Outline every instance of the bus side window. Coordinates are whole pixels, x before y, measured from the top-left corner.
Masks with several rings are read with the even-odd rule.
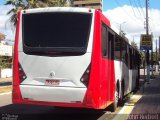
[[[111,59],[113,60],[114,58],[114,49],[115,51],[114,45],[115,33],[110,29],[103,23],[102,22],[101,32],[102,30],[101,34],[102,42],[102,56],[106,58]]]
[[[126,52],[125,43],[122,39],[122,46],[121,50],[122,54],[122,61],[125,62],[125,56]]]
[[[115,35],[115,51],[114,49],[115,54],[114,52],[115,58],[116,60],[120,60],[121,58],[121,40],[119,36],[117,35]]]
[[[135,50],[134,49],[133,56],[133,60],[132,58],[133,62],[133,69],[137,68],[136,67],[136,63],[135,59],[136,61],[135,56],[136,58],[135,54]]]
[[[112,60],[114,60],[114,52],[115,48],[114,47],[115,35],[108,27],[108,58]]]
[[[129,68],[132,69],[133,67],[133,63],[132,58],[133,60],[133,54],[132,49],[133,48],[129,47],[129,60],[130,64],[129,62]]]
[[[102,36],[101,34],[102,40],[102,56],[104,57],[108,57],[108,48],[107,50],[108,46],[107,48],[108,44],[107,39],[107,29],[103,23],[102,24]]]
[[[126,42],[126,59],[125,57],[126,61],[125,59],[126,63],[126,64],[129,68],[129,46]]]

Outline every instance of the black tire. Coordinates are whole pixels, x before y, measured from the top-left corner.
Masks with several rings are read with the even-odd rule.
[[[137,76],[136,78],[136,88],[138,91],[139,87],[139,80]]]
[[[124,83],[122,82],[121,88],[121,92],[119,93],[120,95],[120,99],[119,97],[118,104],[119,106],[123,106],[124,104]]]
[[[114,101],[111,105],[110,108],[111,112],[115,112],[116,109],[118,105],[118,89],[116,85],[115,97]]]

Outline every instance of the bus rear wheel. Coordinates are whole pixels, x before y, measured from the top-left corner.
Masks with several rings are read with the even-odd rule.
[[[116,89],[114,97],[114,101],[111,105],[110,108],[111,112],[115,112],[116,109],[118,104],[118,98],[119,100],[118,93],[118,88],[116,86]]]
[[[119,92],[120,96],[118,101],[118,105],[123,106],[124,104],[124,98],[123,100],[124,96],[124,82],[122,82],[121,88],[121,92]]]

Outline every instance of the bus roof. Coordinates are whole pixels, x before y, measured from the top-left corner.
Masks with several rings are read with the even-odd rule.
[[[54,12],[52,11],[59,12],[93,12],[96,10],[94,9],[87,8],[73,7],[47,7],[43,8],[36,8],[32,9],[22,10],[22,12],[23,12],[27,13],[25,12],[29,13],[44,12]]]

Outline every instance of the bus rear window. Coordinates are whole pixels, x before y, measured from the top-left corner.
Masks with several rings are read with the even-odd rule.
[[[90,31],[92,15],[91,13],[82,13],[62,12],[50,12],[44,13],[46,12],[42,13],[37,13],[23,14],[22,19],[22,30],[23,48],[24,52],[28,54],[45,53],[68,52],[72,53],[74,52],[85,53],[87,48]]]

